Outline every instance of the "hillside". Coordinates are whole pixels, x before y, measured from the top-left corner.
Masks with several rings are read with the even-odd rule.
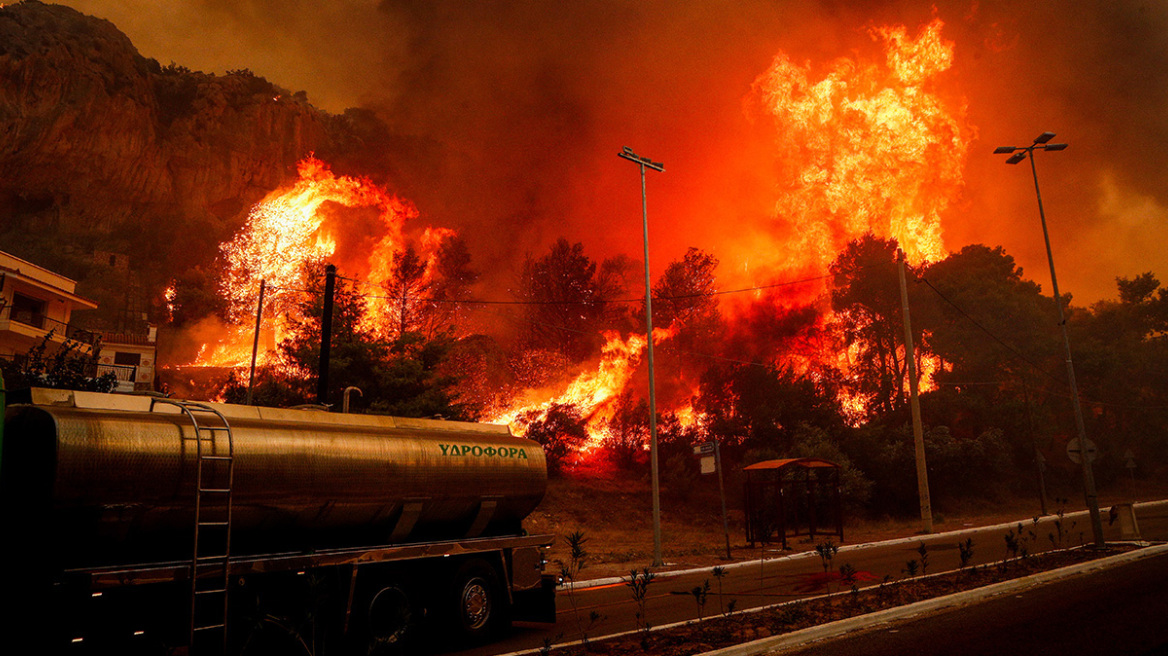
[[[219,76],[141,57],[129,39],[108,21],[87,16],[69,8],[30,1],[0,7],[0,240],[4,249],[80,280],[79,292],[104,301],[140,284],[139,306],[154,304],[167,280],[215,257],[215,247],[240,225],[249,207],[294,174],[296,162],[312,151],[327,157],[343,170],[347,158],[366,158],[367,142],[384,134],[384,127],[367,113],[353,110],[340,117],[313,108],[304,92],[291,93],[242,67]],[[92,266],[94,250],[127,255],[132,275],[106,291],[108,272]]]

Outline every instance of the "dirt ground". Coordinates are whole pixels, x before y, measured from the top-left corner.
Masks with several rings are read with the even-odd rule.
[[[652,497],[648,477],[630,479],[625,475],[590,472],[550,480],[545,499],[524,524],[530,534],[549,533],[558,537],[549,557],[552,562],[568,559],[564,535],[581,530],[587,541],[584,546],[588,554],[580,579],[628,575],[629,571],[653,566]],[[683,569],[724,564],[727,540],[723,529],[716,477],[704,475],[685,491],[661,489],[662,552],[666,567],[657,570]],[[1041,515],[1041,505],[1036,495],[1029,498],[934,503],[934,533],[959,529],[1015,521]],[[873,518],[845,516],[843,544],[859,544],[921,534],[922,524],[919,517],[893,517]],[[741,490],[727,488],[730,553],[734,561],[758,559],[763,555],[761,546],[752,547],[746,542]],[[1125,480],[1100,491],[1099,506],[1105,509],[1114,504],[1168,498],[1168,484]],[[794,551],[812,550],[818,541],[804,537],[788,541]],[[1086,508],[1081,492],[1077,497],[1069,495],[1063,510],[1070,513]],[[1058,510],[1053,497],[1048,504],[1048,512]]]

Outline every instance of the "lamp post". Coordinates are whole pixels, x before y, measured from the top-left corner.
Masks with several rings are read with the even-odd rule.
[[[1080,460],[1086,500],[1091,520],[1095,548],[1104,548],[1104,540],[1091,459],[1087,452],[1087,440],[1084,421],[1076,381],[1068,333],[1056,276],[1052,252],[1033,155],[1035,150],[1060,151],[1068,148],[1066,143],[1049,143],[1056,133],[1044,132],[1033,140],[1032,144],[1024,147],[1000,146],[994,150],[994,154],[1010,154],[1007,164],[1017,164],[1026,158],[1030,160],[1051,276],[1053,292],[1066,353],[1065,359],[1078,438],[1082,455]]]
[[[649,390],[649,421],[651,437],[650,450],[652,490],[652,504],[654,539],[654,567],[663,567],[660,513],[660,501],[655,394],[654,353],[651,298],[651,282],[649,261],[646,185],[645,180],[646,168],[659,172],[664,172],[663,163],[655,162],[648,158],[638,156],[627,146],[617,155],[639,165],[642,191],[646,323]]]

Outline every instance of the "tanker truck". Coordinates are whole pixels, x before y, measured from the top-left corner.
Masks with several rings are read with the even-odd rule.
[[[540,444],[511,435],[508,426],[259,407],[33,388],[21,399],[10,393],[0,452],[0,503],[5,596],[16,608],[4,612],[7,640],[27,635],[33,653],[92,654],[280,653],[284,654],[409,653],[438,642],[458,644],[488,640],[515,621],[555,622],[554,576],[543,572],[552,535],[527,535],[521,523],[539,504],[546,490],[546,461]]]

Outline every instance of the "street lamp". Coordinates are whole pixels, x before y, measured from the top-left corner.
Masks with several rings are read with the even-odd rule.
[[[649,386],[649,420],[651,436],[651,461],[652,503],[654,538],[654,568],[663,566],[661,535],[659,479],[658,468],[658,445],[656,421],[653,330],[652,323],[651,292],[648,240],[647,205],[645,178],[646,168],[659,172],[664,172],[663,164],[637,155],[627,146],[617,155],[639,165],[641,179],[642,195],[644,250],[645,294],[648,370]]]
[[[1068,143],[1048,143],[1056,134],[1052,132],[1044,132],[1033,140],[1032,144],[1026,147],[1000,146],[994,150],[994,154],[1011,154],[1006,163],[1017,164],[1026,158],[1030,159],[1045,243],[1051,275],[1054,297],[1066,352],[1066,365],[1081,455],[1080,460],[1085,492],[1085,496],[1091,520],[1094,543],[1097,548],[1104,548],[1104,543],[1101,520],[1091,460],[1088,451],[1086,432],[1076,381],[1069,338],[1056,276],[1054,263],[1033,154],[1035,150],[1057,151],[1066,150]]]

